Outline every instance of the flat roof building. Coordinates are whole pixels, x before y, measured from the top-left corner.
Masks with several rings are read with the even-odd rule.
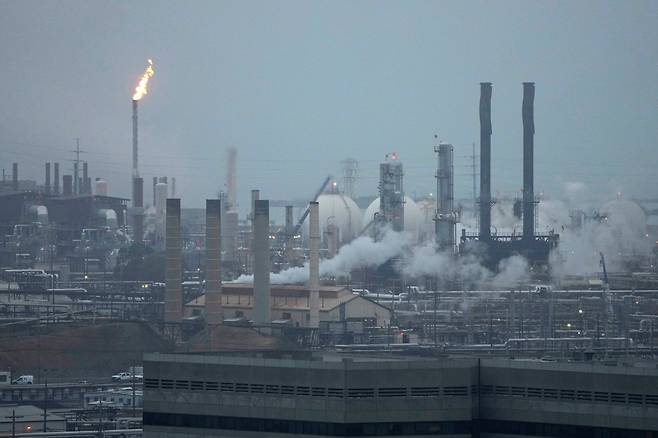
[[[146,437],[194,437],[217,436],[243,437],[342,436],[420,436],[487,437],[525,436],[577,437],[590,436],[658,437],[658,368],[612,367],[594,364],[470,358],[339,355],[334,353],[269,353],[257,354],[148,354],[145,358],[144,432]]]

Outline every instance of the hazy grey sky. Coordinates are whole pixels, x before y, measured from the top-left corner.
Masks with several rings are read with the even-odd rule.
[[[349,156],[360,161],[359,195],[376,192],[378,164],[389,151],[397,151],[405,166],[407,193],[434,192],[433,133],[456,145],[457,194],[469,197],[471,184],[466,166],[472,143],[479,141],[478,112],[479,81],[493,81],[493,188],[505,194],[521,187],[521,81],[536,81],[536,188],[558,196],[565,181],[583,181],[599,193],[621,190],[636,196],[658,196],[658,1],[648,1],[232,1],[0,1],[0,162],[5,169],[18,160],[24,177],[43,179],[43,162],[71,160],[74,138],[79,136],[93,176],[107,177],[112,195],[129,196],[131,144],[131,95],[148,57],[154,59],[156,74],[140,108],[140,167],[148,189],[151,175],[175,176],[184,206],[199,206],[224,184],[226,146],[238,147],[238,188],[243,206],[251,188],[261,188],[264,197],[274,199],[306,197],[313,193],[327,173],[340,174],[339,161]]]

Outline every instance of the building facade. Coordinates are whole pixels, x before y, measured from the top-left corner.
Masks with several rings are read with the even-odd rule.
[[[601,365],[472,358],[431,358],[343,356],[334,354],[299,354],[264,353],[245,355],[148,354],[145,359],[144,431],[146,437],[228,437],[349,436],[554,437],[658,437],[658,370],[654,368],[610,367]]]

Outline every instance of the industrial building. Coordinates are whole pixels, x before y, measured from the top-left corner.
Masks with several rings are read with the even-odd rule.
[[[387,327],[390,323],[392,312],[388,307],[354,293],[349,288],[342,286],[320,286],[319,291],[319,322],[360,321],[374,327]],[[308,327],[310,323],[310,291],[306,286],[292,285],[271,285],[270,290],[270,313],[272,320],[280,324],[289,324],[300,327]],[[254,295],[254,287],[250,284],[223,284],[222,289],[221,303],[225,319],[242,319],[246,321],[253,319]],[[206,316],[206,297],[203,295],[185,304],[184,317]]]
[[[518,360],[451,357],[428,358],[382,355],[340,355],[329,353],[255,353],[249,354],[149,354],[145,356],[144,437],[264,436],[419,436],[486,437],[516,436],[537,437],[578,437],[597,436],[658,437],[658,371],[654,368]]]

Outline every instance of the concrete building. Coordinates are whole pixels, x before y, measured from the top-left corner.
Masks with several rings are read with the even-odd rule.
[[[384,356],[345,356],[329,353],[269,353],[236,355],[147,354],[144,362],[145,372],[144,437],[187,437],[228,436],[232,437],[343,436],[364,436],[539,437],[658,437],[658,373],[656,369],[498,359]]]
[[[370,320],[374,326],[383,327],[389,324],[391,317],[391,311],[386,307],[375,302],[353,293],[346,287],[323,286],[319,288],[319,321]],[[281,321],[288,321],[292,324],[302,327],[310,326],[310,292],[308,287],[297,285],[271,285],[270,296],[270,313],[272,320]],[[244,318],[249,320],[253,318],[253,288],[251,284],[227,283],[222,286],[221,301],[225,319]],[[185,304],[185,317],[196,316],[205,316],[205,294]]]

